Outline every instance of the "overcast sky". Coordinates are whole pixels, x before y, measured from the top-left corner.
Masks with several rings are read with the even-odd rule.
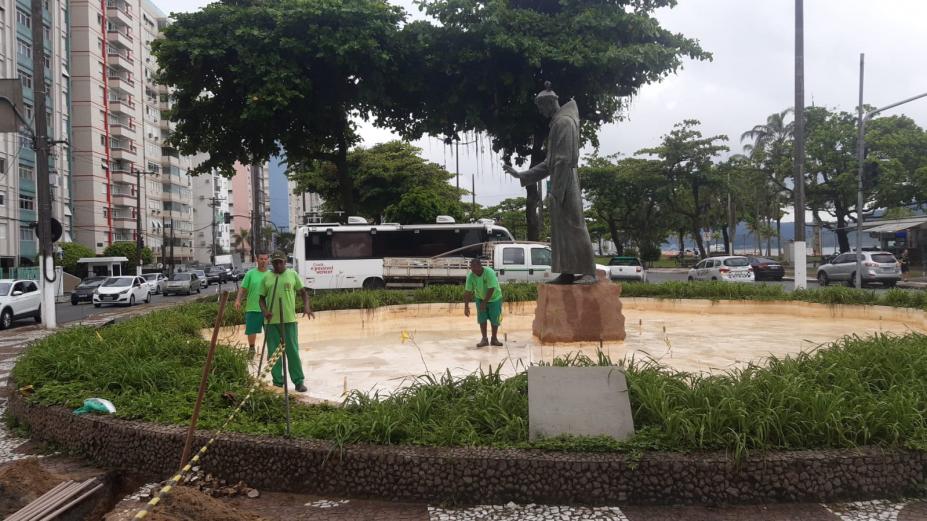
[[[760,123],[770,114],[792,106],[794,98],[793,26],[794,0],[679,0],[677,8],[658,11],[658,18],[666,28],[699,40],[703,48],[714,54],[713,62],[685,62],[684,67],[661,83],[644,86],[631,104],[625,121],[603,127],[600,132],[601,154],[631,154],[643,147],[655,145],[674,123],[691,118],[702,121],[704,134],[727,134],[733,151],[740,152],[739,134]],[[923,30],[927,14],[927,0],[806,0],[805,7],[806,103],[854,111],[858,97],[859,53],[866,53],[866,103],[880,107],[927,91],[927,31]],[[462,185],[470,186],[470,174],[477,174],[477,202],[488,206],[508,197],[523,195],[523,190],[482,154],[483,162],[476,162],[476,150],[465,151],[461,146],[461,173],[467,175]],[[454,157],[437,139],[419,141],[425,157],[454,171]],[[909,115],[922,127],[927,127],[927,98],[892,111]],[[155,2],[166,12],[195,10],[208,3],[201,0],[163,0]],[[395,138],[386,131],[365,127],[362,134],[367,146]],[[395,1],[408,11],[418,13],[409,0]]]

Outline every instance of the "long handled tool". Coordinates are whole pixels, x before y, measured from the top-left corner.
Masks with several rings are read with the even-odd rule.
[[[277,323],[280,333],[281,343],[278,348],[283,349],[282,358],[283,385],[286,416],[286,436],[290,437],[290,406],[288,392],[289,369],[286,351],[287,344],[285,328],[282,321],[282,312],[283,308],[282,297],[279,302],[279,308],[281,311],[281,322]]]
[[[263,328],[264,332],[259,360],[258,370],[257,373],[261,374],[262,365],[267,343],[267,334],[266,334],[269,324],[265,316],[264,321],[264,326]],[[276,295],[277,285],[279,281],[279,277],[276,277],[269,305],[269,312],[273,314],[273,306]]]

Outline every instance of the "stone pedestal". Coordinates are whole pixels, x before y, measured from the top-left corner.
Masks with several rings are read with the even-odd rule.
[[[616,341],[625,340],[624,316],[621,312],[620,286],[609,281],[600,280],[593,285],[554,285],[548,284],[538,286],[538,296],[532,333],[543,343]]]

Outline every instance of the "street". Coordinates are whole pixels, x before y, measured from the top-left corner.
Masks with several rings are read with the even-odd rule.
[[[683,282],[687,281],[687,270],[681,269],[651,269],[648,273],[648,283],[659,283],[671,281],[679,282]],[[780,281],[766,281],[754,282],[760,284],[772,284],[784,286],[786,290],[791,291],[794,287],[794,280],[782,280]],[[865,290],[872,290],[878,292],[882,292],[887,291],[887,288],[875,284],[870,286],[866,286]],[[810,289],[820,287],[816,281],[809,280],[806,286]],[[916,290],[913,288],[901,288],[905,289]],[[838,284],[831,284],[832,287]]]
[[[77,305],[72,305],[69,301],[56,305],[57,323],[62,325],[92,318],[96,318],[102,315],[120,314],[131,309],[125,306],[103,306],[96,309],[91,302],[82,302]],[[131,308],[132,310],[164,304],[181,302],[195,299],[212,294],[216,294],[221,289],[236,292],[239,285],[235,282],[228,282],[221,286],[212,285],[202,289],[201,293],[188,296],[174,296],[152,295],[150,304],[140,303]],[[28,326],[35,326],[34,320],[30,318],[16,321],[10,330],[14,330]]]

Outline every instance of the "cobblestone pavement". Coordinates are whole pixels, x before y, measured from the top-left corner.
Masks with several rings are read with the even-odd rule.
[[[720,507],[716,508],[663,506],[579,507],[540,505],[488,505],[465,507],[448,507],[411,503],[397,503],[369,500],[354,500],[285,493],[263,493],[259,499],[235,498],[226,500],[238,508],[253,511],[269,519],[317,521],[566,521],[886,521],[927,521],[927,502],[921,500],[901,501],[873,501],[827,504],[782,504]],[[48,332],[37,327],[17,328],[14,335],[0,335],[0,389],[5,388],[16,359],[28,343],[44,337]],[[0,466],[27,456],[16,449],[29,441],[18,437],[0,423]],[[137,497],[129,497],[116,508],[128,514],[142,504]],[[100,317],[84,325],[101,325],[112,320],[112,317]],[[6,412],[7,398],[0,396],[0,415]]]

